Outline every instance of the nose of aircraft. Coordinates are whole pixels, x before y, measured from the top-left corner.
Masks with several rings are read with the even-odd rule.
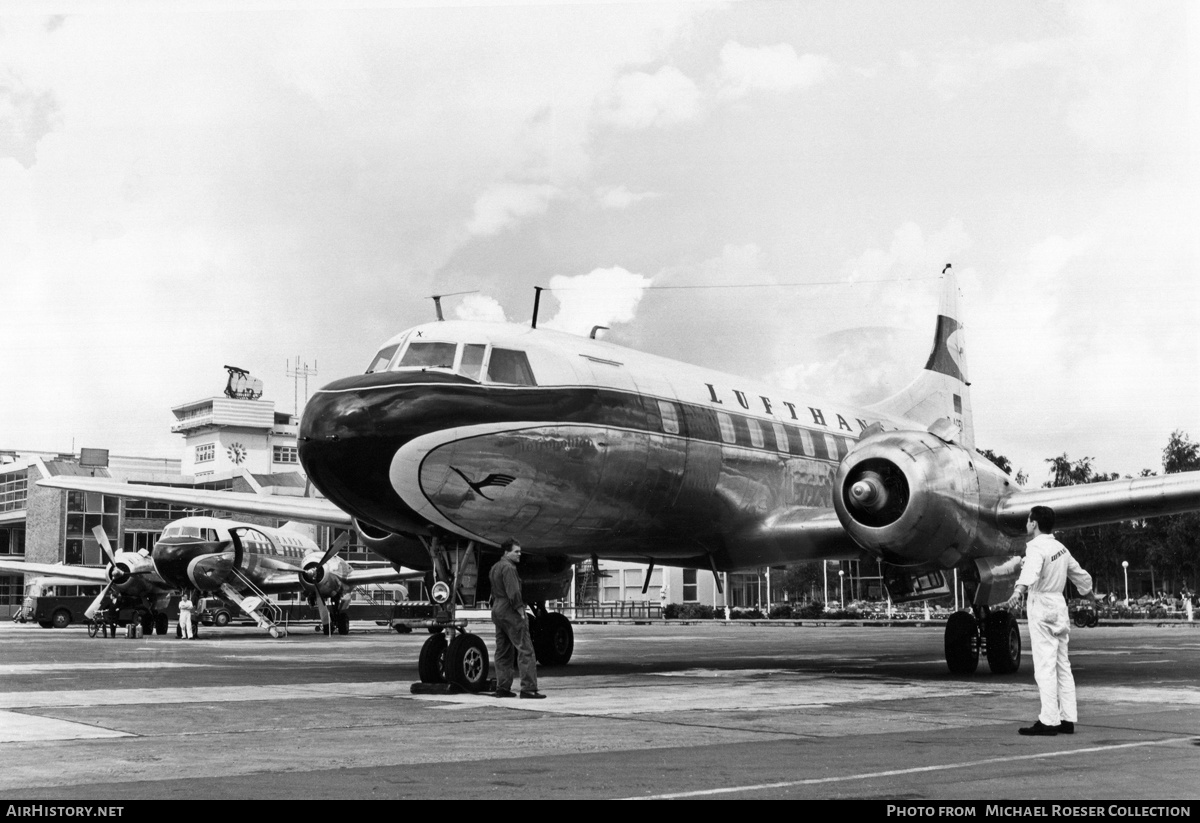
[[[388,476],[392,458],[403,444],[418,436],[459,423],[465,405],[470,407],[472,381],[456,375],[420,371],[361,375],[340,380],[321,388],[306,404],[299,431],[299,458],[309,479],[330,500],[352,515],[393,531],[425,531],[426,525],[399,499]]]
[[[169,585],[180,588],[193,588],[196,584],[189,574],[194,561],[206,555],[214,555],[222,552],[221,544],[189,537],[172,537],[161,539],[154,547],[152,554],[154,566],[160,577]]]

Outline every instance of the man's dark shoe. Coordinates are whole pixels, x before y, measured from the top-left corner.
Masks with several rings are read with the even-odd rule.
[[[547,696],[536,691],[528,691],[522,690],[520,693],[520,699],[543,699]]]
[[[508,689],[496,689],[492,694],[493,697],[500,698],[511,698],[516,697],[516,694],[512,691]]]
[[[1019,734],[1025,736],[1054,736],[1058,734],[1059,730],[1059,725],[1049,726],[1042,724],[1040,720],[1035,722],[1032,726],[1019,729]]]
[[[1058,727],[1058,732],[1061,734],[1074,734],[1075,725],[1074,722],[1062,720]]]

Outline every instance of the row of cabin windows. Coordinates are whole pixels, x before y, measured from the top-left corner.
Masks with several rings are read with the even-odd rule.
[[[403,345],[403,341],[379,351],[365,373],[369,373],[411,368],[436,368],[450,370],[476,381],[507,385],[536,386],[536,381],[526,355],[523,351],[494,347],[483,344],[419,341],[412,341],[397,360],[395,356]]]
[[[848,438],[824,432],[814,432],[800,427],[787,427],[781,423],[773,421],[768,424],[751,417],[734,416],[724,412],[715,412],[718,430],[722,442],[733,445],[739,444],[738,428],[744,425],[750,446],[757,448],[771,448],[781,453],[839,460],[847,454],[850,447]],[[666,434],[681,434],[680,410],[671,401],[657,400],[662,429]],[[683,416],[692,417],[693,424],[701,422],[700,418],[691,416],[689,407]],[[693,430],[691,435],[703,438],[701,431]],[[742,438],[744,446],[747,438]]]

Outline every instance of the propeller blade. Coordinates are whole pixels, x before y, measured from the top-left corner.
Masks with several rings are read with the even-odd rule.
[[[349,543],[349,532],[345,532],[332,543],[319,563],[323,566],[327,562]]]
[[[333,634],[332,622],[329,610],[323,597],[317,592],[315,599],[321,618],[322,624],[325,628],[325,633],[331,635]]]
[[[109,540],[102,526],[96,525],[92,530],[94,536],[101,547],[110,565],[115,565],[115,556],[110,544]]]
[[[109,582],[101,591],[84,612],[85,617],[90,620],[94,617],[100,606],[112,587],[112,582]]]

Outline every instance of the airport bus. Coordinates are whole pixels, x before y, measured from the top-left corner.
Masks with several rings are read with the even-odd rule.
[[[103,584],[82,583],[74,579],[62,577],[38,576],[30,579],[25,586],[22,614],[22,621],[36,622],[43,628],[65,628],[73,623],[86,623],[84,612],[102,590]]]

